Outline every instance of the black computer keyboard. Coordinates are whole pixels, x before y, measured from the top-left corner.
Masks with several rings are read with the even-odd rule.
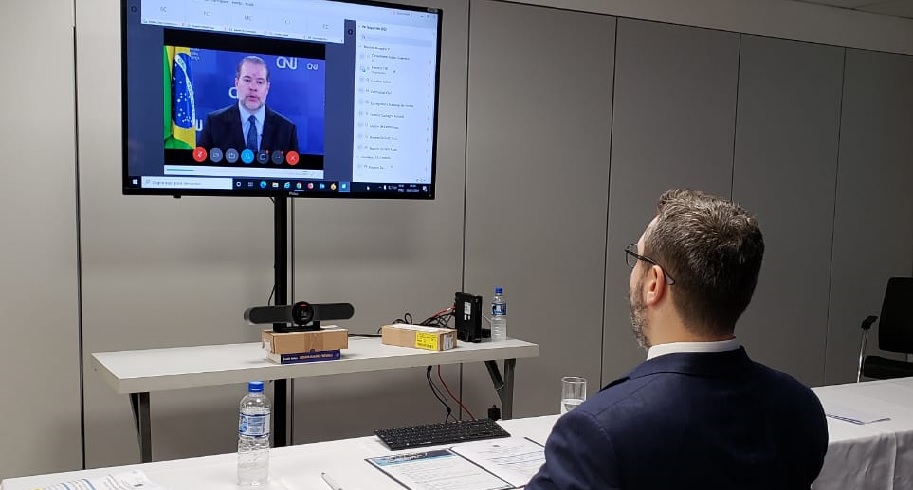
[[[408,427],[381,429],[375,430],[375,434],[392,450],[396,450],[435,445],[453,444],[475,440],[509,437],[511,435],[493,420],[485,419],[461,421],[437,424],[430,424]]]

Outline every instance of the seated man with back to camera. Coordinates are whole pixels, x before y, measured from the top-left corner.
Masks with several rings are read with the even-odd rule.
[[[655,216],[638,241],[624,251],[632,270],[629,281],[632,324],[636,340],[647,350],[647,360],[559,419],[545,444],[546,461],[525,489],[532,490],[624,489],[629,490],[660,489],[808,489],[821,470],[828,443],[828,429],[822,406],[812,391],[791,377],[752,361],[734,336],[734,326],[754,294],[765,245],[756,218],[732,202],[696,191],[672,190],[661,195]]]

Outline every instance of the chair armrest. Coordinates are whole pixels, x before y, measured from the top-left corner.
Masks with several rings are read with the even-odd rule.
[[[858,360],[856,381],[858,384],[861,380],[865,358],[865,354],[867,345],[867,336],[872,325],[876,321],[878,317],[870,314],[862,323],[861,328],[863,331]]]

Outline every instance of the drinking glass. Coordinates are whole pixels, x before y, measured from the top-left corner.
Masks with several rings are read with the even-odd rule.
[[[587,385],[586,378],[570,376],[561,378],[561,392],[560,413],[563,414],[573,409],[582,403],[586,399]]]

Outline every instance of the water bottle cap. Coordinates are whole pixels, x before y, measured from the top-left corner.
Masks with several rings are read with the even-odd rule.
[[[495,290],[495,294],[500,295],[502,294],[502,287],[496,287]]]
[[[248,391],[254,393],[259,393],[264,391],[264,383],[261,381],[250,381],[248,384]]]

